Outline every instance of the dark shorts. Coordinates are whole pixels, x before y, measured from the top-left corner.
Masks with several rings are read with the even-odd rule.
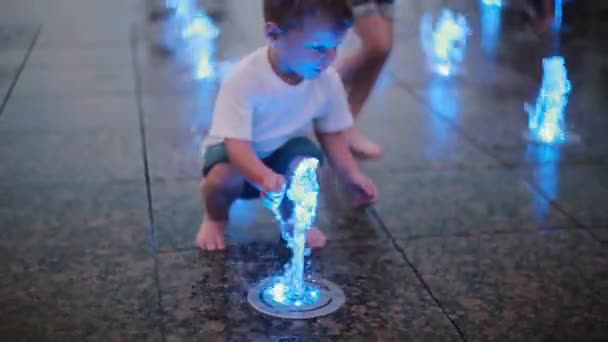
[[[296,157],[313,157],[318,159],[322,165],[324,157],[320,148],[307,137],[297,137],[290,140],[280,147],[267,157],[262,159],[263,163],[277,173],[285,175],[292,160]],[[220,143],[208,147],[205,153],[204,163],[202,173],[205,178],[215,165],[222,163],[229,163],[229,157],[224,143]],[[243,191],[240,197],[246,199],[252,199],[260,196],[260,192],[252,185],[247,181],[244,186]]]
[[[359,17],[367,15],[379,15],[384,17],[388,19],[393,19],[394,15],[394,0],[349,0],[352,7],[354,16]]]

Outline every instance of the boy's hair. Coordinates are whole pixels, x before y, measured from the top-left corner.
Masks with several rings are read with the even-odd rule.
[[[300,25],[304,18],[315,15],[321,11],[333,19],[338,30],[346,30],[352,25],[353,19],[352,9],[348,0],[264,0],[264,20],[267,22],[275,22],[282,30],[288,30]]]

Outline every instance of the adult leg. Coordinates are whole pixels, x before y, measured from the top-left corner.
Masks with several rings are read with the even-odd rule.
[[[361,41],[361,47],[356,51],[340,58],[336,63],[336,68],[340,74],[346,86],[350,108],[355,120],[359,118],[360,113],[372,90],[390,54],[392,48],[393,34],[392,18],[385,16],[376,2],[368,1],[366,3],[353,6],[356,16],[354,29]],[[378,158],[382,152],[381,147],[360,134],[356,128],[349,133],[351,149],[358,154],[368,158]]]

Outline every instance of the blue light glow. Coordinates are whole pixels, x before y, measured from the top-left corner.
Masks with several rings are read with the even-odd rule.
[[[488,6],[501,7],[503,6],[502,0],[482,0],[484,5]]]
[[[308,158],[302,160],[297,166],[290,181],[289,188],[281,193],[271,193],[264,201],[264,205],[272,211],[281,224],[282,237],[287,241],[287,245],[292,251],[292,259],[285,269],[285,273],[276,279],[275,283],[264,292],[275,302],[285,305],[292,305],[299,306],[316,302],[319,298],[319,290],[304,281],[304,258],[307,251],[306,245],[306,235],[316,216],[319,187],[316,170],[319,164],[318,160],[314,158]],[[284,197],[285,193],[294,205],[292,216],[287,220],[283,219],[279,209],[280,204]]]
[[[449,76],[463,61],[468,37],[471,32],[464,15],[454,13],[448,9],[443,9],[434,28],[432,14],[428,13],[423,16],[421,23],[421,35],[422,45],[428,61],[432,69],[439,74],[445,76]]]
[[[554,19],[552,24],[552,28],[555,30],[559,30],[560,29],[562,25],[563,9],[563,0],[555,0],[554,5],[555,6],[554,11]]]
[[[567,71],[564,58],[559,56],[543,58],[543,76],[542,85],[537,98],[535,106],[525,104],[524,108],[529,114],[528,126],[530,133],[535,140],[549,144],[566,142],[565,112],[568,101],[568,96],[571,90],[571,84],[567,77]]]
[[[195,79],[206,79],[215,78],[217,75],[215,64],[213,57],[215,49],[212,43],[204,39],[198,38],[191,42],[191,50],[194,65],[195,69]]]
[[[263,291],[264,300],[269,303],[278,304],[282,306],[288,306],[300,308],[304,307],[311,306],[318,302],[320,298],[319,293],[320,293],[320,289],[309,283],[305,284],[304,290],[301,296],[295,296],[295,292],[289,290],[289,288],[285,283],[281,281],[281,277],[277,277],[273,283]]]
[[[551,215],[551,201],[557,200],[559,193],[559,179],[560,153],[559,146],[543,144],[528,144],[526,152],[526,160],[533,162],[537,165],[533,169],[533,178],[535,183],[539,188],[543,195],[538,194],[534,192],[533,201],[537,217],[540,221],[544,221]]]
[[[168,0],[167,5],[171,8],[175,8],[176,14],[181,18],[187,21],[189,21],[196,11],[196,7],[195,0]]]
[[[500,39],[499,35],[500,33],[502,17],[502,10],[501,6],[492,3],[488,3],[488,0],[482,0],[481,13],[481,33],[482,47],[487,54],[492,57],[496,56]]]
[[[215,41],[222,31],[213,23],[212,19],[205,14],[205,12],[197,8],[196,1],[190,0],[173,0],[171,3],[167,2],[167,6],[172,6],[175,10],[180,29],[180,37],[185,44],[188,63],[192,65],[194,70],[194,78],[199,79],[214,79],[217,75],[214,58],[216,47]]]
[[[203,37],[209,39],[214,39],[218,37],[220,33],[219,28],[216,27],[211,19],[207,16],[203,15],[200,13],[193,17],[189,24],[184,29],[182,32],[182,38],[188,39],[194,37]]]

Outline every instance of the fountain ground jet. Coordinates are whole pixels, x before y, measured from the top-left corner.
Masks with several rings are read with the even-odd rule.
[[[315,280],[306,278],[304,268],[306,255],[310,254],[310,250],[305,246],[307,233],[314,222],[316,216],[319,188],[317,177],[318,160],[314,158],[307,158],[300,162],[294,172],[286,191],[269,195],[269,198],[264,200],[264,205],[271,210],[281,225],[281,233],[292,253],[291,261],[285,266],[285,272],[281,275],[264,279],[250,290],[248,294],[248,299],[250,303],[256,310],[275,317],[295,319],[307,319],[327,315],[339,309],[345,302],[344,293],[338,286],[324,279]],[[284,220],[279,208],[285,196],[294,203],[294,207],[290,218]]]

